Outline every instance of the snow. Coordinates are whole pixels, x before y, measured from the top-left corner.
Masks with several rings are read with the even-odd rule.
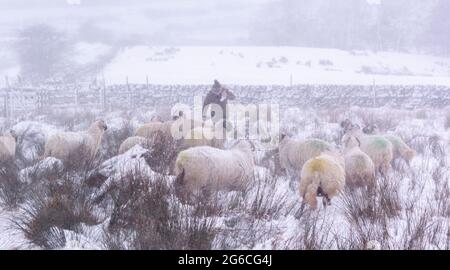
[[[267,47],[245,46],[241,47],[217,46],[182,46],[178,47],[166,46],[133,46],[121,48],[98,76],[104,77],[108,84],[124,84],[128,78],[129,83],[146,83],[148,77],[151,84],[181,85],[194,84],[209,84],[215,78],[227,84],[244,85],[268,85],[313,84],[331,84],[370,85],[374,84],[405,85],[419,84],[424,85],[450,85],[450,58],[419,54],[388,52],[354,51],[347,51],[336,49],[331,49],[296,47]],[[110,54],[115,50],[109,44],[80,42],[75,45],[73,56],[76,63],[84,65],[104,61],[101,57]],[[15,78],[19,73],[19,69],[10,59],[7,66],[0,67],[0,75]]]
[[[289,85],[292,79],[292,84],[380,84],[409,85],[414,84],[437,85],[450,85],[450,58],[413,54],[386,52],[351,52],[335,49],[327,49],[292,47],[159,47],[138,46],[123,48],[105,69],[104,74],[109,83],[124,83],[126,78],[133,83],[145,83],[148,75],[150,83],[157,84],[209,84],[214,77],[228,84],[257,85],[274,84]]]
[[[102,43],[94,43],[80,42],[75,45],[75,49],[74,54],[75,58],[74,60],[79,64],[88,64],[93,62],[97,59],[111,50],[111,47]]]
[[[398,193],[403,209],[399,216],[389,219],[387,226],[390,248],[403,248],[401,241],[409,229],[407,207],[412,205],[413,213],[417,219],[424,211],[435,208],[436,200],[435,195],[439,188],[433,179],[433,175],[438,168],[443,168],[442,185],[449,181],[450,171],[448,167],[441,167],[440,160],[427,149],[420,153],[411,161],[411,168],[402,172],[392,170],[387,178],[398,183]],[[305,237],[306,224],[305,218],[299,219],[295,213],[286,213],[288,207],[282,209],[281,215],[260,217],[257,221],[247,213],[233,212],[222,214],[218,217],[217,228],[233,232],[238,236],[232,241],[241,241],[244,233],[254,234],[253,242],[237,242],[238,246],[233,248],[252,249],[294,249],[301,246],[300,236]],[[429,136],[438,135],[443,146],[448,148],[450,130],[444,128],[444,119],[445,115],[441,109],[428,109],[423,117],[417,117],[417,111],[395,110],[381,109],[367,109],[377,118],[383,119],[384,115],[392,115],[398,121],[389,133],[397,133],[408,140],[416,135],[425,136],[427,145]],[[330,120],[332,112],[293,107],[284,111],[281,117],[283,125],[290,127],[295,137],[306,138],[320,135],[332,144],[339,129],[339,123]],[[146,163],[144,157],[148,151],[138,145],[122,155],[116,156],[103,162],[96,170],[104,176],[106,180],[99,192],[91,194],[94,198],[99,195],[111,185],[119,184],[124,175],[137,173],[150,181],[158,176]],[[332,205],[325,209],[320,205],[319,210],[306,217],[317,221],[318,236],[339,236],[341,241],[349,240],[354,233],[352,225],[346,218],[342,197],[333,198]],[[250,205],[256,197],[263,193],[274,199],[274,204],[282,200],[288,205],[298,206],[301,202],[296,189],[291,189],[287,177],[279,177],[273,185],[264,181],[269,170],[258,166],[255,170],[256,181],[245,199]],[[108,213],[102,212],[100,216],[105,217],[105,221],[101,224],[93,226],[82,225],[82,229],[77,232],[63,230],[66,242],[62,249],[103,249],[101,236],[102,228],[106,226]],[[20,213],[0,207],[0,249],[39,248],[29,244],[21,233],[14,229],[12,221]],[[23,121],[14,126],[15,131],[22,133],[29,128],[34,131],[47,136],[67,127],[50,125],[43,122]],[[20,174],[23,181],[28,182],[27,172],[42,170],[61,165],[59,160],[49,158],[33,166],[23,169]],[[114,129],[120,129],[125,120],[131,116],[115,111],[104,115]],[[351,107],[341,117],[349,117],[357,123],[363,123],[360,114],[363,108]],[[435,213],[431,218],[430,225],[439,224],[448,224],[448,217]],[[220,194],[224,203],[230,202],[237,192]],[[450,155],[446,151],[444,159],[446,163],[450,162]],[[380,224],[372,224],[374,231],[374,238],[379,230],[375,228]],[[446,237],[444,230],[438,241],[445,241]],[[436,248],[429,243],[428,248]],[[170,183],[174,177],[168,177]],[[338,248],[332,245],[327,248]],[[326,241],[333,242],[334,238]],[[376,246],[377,242],[370,242]]]

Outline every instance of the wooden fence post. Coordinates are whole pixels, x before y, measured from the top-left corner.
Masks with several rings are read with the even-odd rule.
[[[79,98],[79,89],[77,85],[75,85],[75,103],[77,107],[80,105]]]
[[[376,90],[375,83],[375,79],[373,79],[372,89],[373,97],[373,106],[375,109],[377,105],[376,102]]]
[[[103,84],[101,90],[101,94],[102,110],[105,111],[107,110],[106,92],[106,83],[104,77],[103,78]]]
[[[133,98],[129,84],[128,75],[126,78],[127,92],[128,98],[129,108],[133,108]]]

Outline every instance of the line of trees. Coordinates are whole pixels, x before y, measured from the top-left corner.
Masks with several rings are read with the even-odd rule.
[[[260,14],[251,33],[252,42],[267,45],[280,45],[318,47],[330,47],[350,50],[355,49],[389,50],[402,51],[423,51],[437,53],[450,53],[450,37],[449,33],[450,25],[450,1],[446,0],[311,0],[278,0],[267,5]]]

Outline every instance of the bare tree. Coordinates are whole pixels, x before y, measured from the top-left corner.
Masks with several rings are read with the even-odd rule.
[[[16,41],[15,48],[19,63],[22,75],[24,79],[32,83],[36,83],[51,79],[55,79],[62,76],[69,62],[67,55],[70,55],[71,45],[64,33],[60,32],[51,26],[44,24],[36,24],[21,30],[18,34],[18,40]]]

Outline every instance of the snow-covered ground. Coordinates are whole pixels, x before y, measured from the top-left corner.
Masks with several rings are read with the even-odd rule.
[[[385,183],[380,176],[378,182],[387,184],[386,189],[377,190],[374,212],[381,211],[379,219],[372,220],[362,212],[355,217],[348,213],[358,213],[356,208],[349,210],[349,204],[371,212],[363,206],[371,200],[364,196],[361,201],[352,201],[358,192],[346,191],[332,201],[332,205],[325,209],[320,206],[318,211],[300,211],[301,200],[297,191],[290,188],[285,176],[271,177],[268,169],[259,164],[255,171],[255,182],[245,196],[234,192],[219,194],[220,205],[228,210],[213,214],[207,218],[215,218],[214,229],[217,234],[211,248],[274,249],[334,249],[341,248],[356,249],[365,248],[369,240],[385,249],[447,249],[449,242],[447,232],[450,222],[448,198],[450,191],[450,152],[450,128],[446,127],[447,110],[441,109],[407,110],[388,109],[342,108],[331,111],[292,107],[282,112],[281,126],[297,138],[321,138],[339,147],[339,121],[348,118],[362,125],[367,121],[374,121],[384,133],[397,133],[418,153],[410,168],[400,162],[390,172]],[[112,146],[117,147],[119,141],[112,145],[111,138],[125,129],[134,129],[141,124],[147,122],[155,112],[148,110],[118,111],[101,115],[111,127],[106,134],[108,138],[102,147],[99,169],[108,179],[106,183],[122,181],[117,170],[141,171],[149,180],[155,175],[150,171],[143,158],[144,150],[138,147],[121,156],[114,157]],[[66,240],[64,245],[56,248],[75,249],[90,249],[105,248],[107,242],[102,234],[108,222],[102,222],[96,225],[83,224],[75,230],[62,230]],[[0,207],[0,249],[23,248],[39,248],[30,244],[22,232],[15,227],[13,220],[21,215],[21,210]],[[20,134],[26,131],[47,137],[59,130],[68,130],[66,124],[55,115],[40,115],[11,126]],[[72,114],[73,120],[70,129],[83,130],[89,124],[87,119],[77,118],[77,114]],[[97,208],[98,215],[107,218],[110,213],[108,209]],[[26,140],[21,151],[37,151]],[[264,200],[262,206],[257,204],[260,199]],[[149,204],[147,208],[157,207]],[[137,247],[130,244],[129,248]]]
[[[99,43],[83,43],[76,44],[73,56],[76,63],[85,64],[100,62],[103,71],[97,75],[105,78],[108,84],[124,84],[127,78],[130,83],[146,83],[148,77],[150,84],[178,84],[182,85],[193,84],[208,84],[215,78],[227,84],[246,85],[261,85],[320,84],[358,84],[369,85],[373,84],[406,85],[416,84],[427,85],[450,85],[450,58],[416,54],[385,52],[357,51],[348,51],[333,49],[290,47],[201,47],[193,46],[171,47],[161,47],[143,46],[123,47],[116,52],[110,46]],[[4,63],[0,65],[0,75],[15,78],[20,70],[14,63],[10,55],[0,52],[0,59],[6,59]],[[107,55],[107,59],[101,57]]]
[[[450,59],[423,55],[383,52],[351,52],[334,49],[327,49],[287,47],[140,47],[123,48],[120,52],[105,69],[104,73],[107,80],[113,83],[124,83],[126,76],[130,82],[145,83],[147,75],[151,83],[162,84],[209,84],[212,78],[216,78],[228,84],[279,84],[283,85],[296,84],[373,84],[409,84],[450,85]]]

